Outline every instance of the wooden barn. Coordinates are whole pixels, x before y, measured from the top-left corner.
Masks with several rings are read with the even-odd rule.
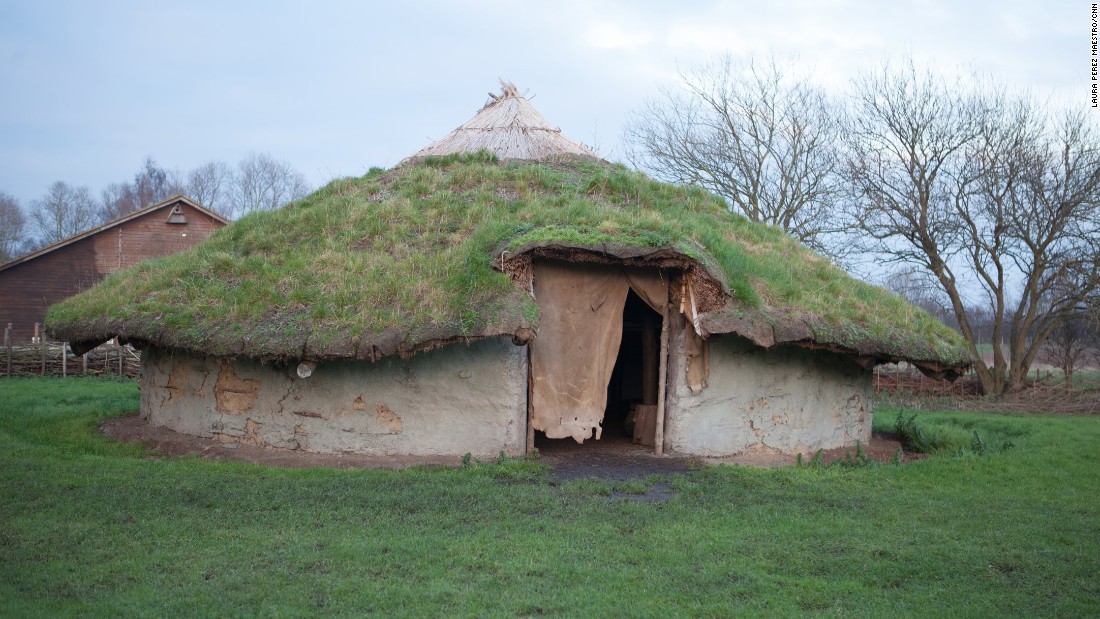
[[[144,208],[0,265],[0,329],[11,324],[13,344],[30,343],[35,336],[35,323],[41,323],[50,305],[91,287],[108,275],[147,259],[177,252],[196,245],[228,222],[226,218],[181,195],[177,195],[161,202]]]

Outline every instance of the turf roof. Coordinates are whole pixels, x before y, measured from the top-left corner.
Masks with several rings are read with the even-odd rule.
[[[536,251],[585,250],[588,256],[665,254],[688,258],[721,286],[720,303],[701,315],[703,328],[711,333],[737,332],[765,346],[785,342],[845,351],[881,361],[907,359],[932,367],[960,367],[970,361],[960,336],[922,310],[881,289],[855,280],[774,227],[753,223],[729,211],[720,199],[701,190],[662,183],[622,167],[586,157],[554,162],[501,161],[487,152],[408,161],[391,171],[374,170],[362,177],[337,180],[304,199],[276,211],[252,214],[223,228],[192,250],[139,264],[51,308],[46,320],[49,333],[60,340],[96,342],[118,335],[162,346],[221,356],[242,355],[265,359],[379,358],[472,337],[506,335],[538,326],[538,308],[524,286],[500,271],[501,259]]]

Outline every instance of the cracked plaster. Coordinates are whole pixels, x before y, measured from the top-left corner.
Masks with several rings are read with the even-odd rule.
[[[709,367],[708,387],[694,394],[682,377],[672,385],[666,428],[666,450],[671,453],[713,457],[724,457],[750,452],[794,454],[854,445],[857,440],[866,443],[871,435],[872,374],[841,355],[786,346],[764,349],[736,335],[723,335],[709,340]],[[675,335],[672,348],[683,359],[685,331],[681,328]],[[682,361],[670,365],[670,372]]]
[[[249,359],[213,359],[149,348],[143,356],[142,414],[157,426],[224,441],[326,453],[352,452],[373,455],[462,455],[468,452],[477,457],[495,457],[502,451],[513,456],[523,454],[526,447],[527,347],[513,345],[509,339],[495,338],[418,354],[410,360],[387,358],[374,363],[346,361],[319,364],[311,376],[302,380],[282,365],[265,365]],[[217,380],[212,393],[208,386],[209,380]]]

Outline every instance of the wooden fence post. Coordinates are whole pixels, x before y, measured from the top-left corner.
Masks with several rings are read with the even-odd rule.
[[[88,352],[86,352],[81,356],[82,364],[82,375],[87,375],[88,371],[88,364],[87,360]]]
[[[117,335],[114,340],[115,344],[116,352],[118,356],[118,374],[120,377],[124,375],[123,365],[124,363],[121,346]]]
[[[40,375],[45,376],[46,354],[44,333],[40,331],[40,325],[36,321],[35,326],[35,333],[38,340],[40,353]]]
[[[12,324],[9,322],[5,330],[4,342],[7,354],[7,359],[6,370],[7,376],[11,377],[12,367],[12,340],[11,336]]]
[[[63,342],[61,345],[62,361],[62,374],[63,378],[67,377],[67,342]]]

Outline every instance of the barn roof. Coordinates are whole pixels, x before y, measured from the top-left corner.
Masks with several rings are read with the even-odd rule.
[[[540,160],[501,157],[515,150],[465,152],[461,140],[433,144],[436,156],[418,154],[392,170],[374,170],[362,177],[336,180],[304,199],[273,212],[254,213],[223,228],[193,250],[147,262],[108,278],[96,287],[51,308],[46,326],[53,337],[72,342],[97,342],[117,335],[162,346],[221,356],[240,355],[263,359],[377,359],[485,336],[529,337],[538,328],[538,306],[529,294],[531,261],[537,258],[661,267],[678,274],[673,291],[701,333],[738,333],[765,347],[785,342],[848,353],[865,364],[906,359],[932,371],[949,373],[970,363],[960,336],[923,311],[882,289],[856,280],[774,227],[755,223],[730,212],[722,200],[700,189],[669,185],[585,153],[555,152]],[[500,102],[520,98],[506,91]],[[531,154],[548,152],[529,143]]]
[[[184,203],[215,220],[224,224],[230,221],[223,216],[182,195],[177,194],[157,203],[148,206],[104,223],[39,249],[35,251],[18,257],[6,263],[0,264],[0,271],[22,264],[86,238],[117,227],[128,222],[139,218],[161,209],[172,207],[180,203]]]

